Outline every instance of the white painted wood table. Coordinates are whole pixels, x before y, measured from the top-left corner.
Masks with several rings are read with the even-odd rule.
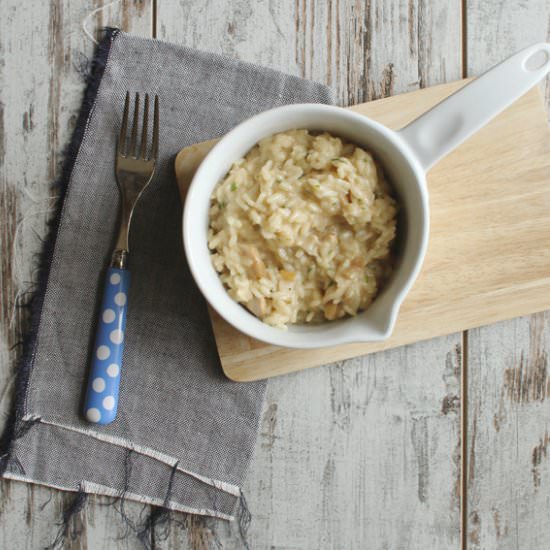
[[[549,548],[550,533],[550,381],[547,360],[550,343],[550,314],[544,313],[271,380],[255,455],[245,488],[254,518],[248,535],[251,549],[441,548]],[[0,215],[1,277],[0,380],[2,413],[7,412],[21,335],[29,324],[26,312],[16,307],[26,302],[35,275],[33,261],[56,197],[47,183],[58,175],[63,147],[71,133],[84,84],[80,72],[94,46],[82,30],[81,22],[94,8],[109,6],[87,20],[91,32],[107,23],[144,36],[152,36],[262,64],[331,85],[342,106],[478,74],[499,59],[532,42],[550,39],[550,1],[452,0],[280,0],[135,0],[110,3],[106,0],[31,2],[2,0],[0,26]],[[0,548],[43,548],[54,540],[60,515],[73,496],[17,482],[1,483]],[[141,547],[123,524],[116,509],[97,496],[72,521],[65,548],[115,549]],[[155,529],[150,541],[153,548],[242,548],[237,526],[188,516],[180,523]],[[142,507],[127,503],[128,514],[137,518]]]

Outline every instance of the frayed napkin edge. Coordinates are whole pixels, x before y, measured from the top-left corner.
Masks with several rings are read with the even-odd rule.
[[[154,459],[176,469],[180,472],[189,476],[216,489],[237,497],[241,495],[241,487],[215,478],[208,477],[188,469],[182,467],[179,463],[179,459],[170,455],[158,451],[152,448],[137,444],[123,438],[107,434],[103,434],[92,429],[80,429],[74,426],[70,426],[62,423],[46,420],[39,416],[33,415],[26,415],[20,420],[28,424],[29,428],[38,423],[51,426],[95,438],[99,441],[124,448],[128,450]]]
[[[210,509],[202,509],[190,507],[171,500],[166,501],[162,499],[139,494],[127,491],[123,493],[111,487],[85,480],[82,480],[78,489],[67,486],[49,483],[31,478],[24,475],[10,472],[6,472],[3,477],[8,479],[35,484],[64,491],[75,493],[81,492],[90,494],[120,498],[124,497],[126,499],[149,505],[162,507],[174,511],[218,518],[224,520],[233,521],[237,517],[222,512]]]
[[[23,352],[16,368],[15,389],[10,414],[0,438],[0,477],[6,477],[6,470],[12,458],[13,442],[27,432],[23,419],[26,413],[26,403],[27,391],[35,357],[44,299],[47,290],[49,275],[64,205],[64,201],[76,161],[96,100],[97,95],[114,39],[121,31],[115,28],[107,27],[103,38],[97,47],[91,65],[78,119],[70,141],[63,155],[64,159],[60,177],[52,184],[58,192],[59,199],[49,222],[49,228],[37,264],[37,282],[29,302],[22,307],[30,307],[31,317],[30,326],[22,341]]]

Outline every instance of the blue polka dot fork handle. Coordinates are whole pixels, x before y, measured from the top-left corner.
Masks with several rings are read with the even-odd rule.
[[[112,256],[111,264],[107,271],[103,295],[96,332],[84,405],[84,416],[90,422],[96,424],[109,424],[117,417],[119,390],[121,378],[130,278],[130,273],[127,268],[129,251],[128,235],[134,207],[153,177],[158,156],[159,138],[159,101],[156,95],[154,99],[152,140],[149,149],[148,140],[149,96],[145,95],[141,126],[139,133],[140,105],[140,96],[136,93],[134,101],[134,115],[131,134],[128,141],[128,119],[131,100],[129,91],[126,96],[120,133],[118,141],[115,168],[116,177],[121,197],[120,225],[118,237]],[[138,141],[138,133],[142,135]]]

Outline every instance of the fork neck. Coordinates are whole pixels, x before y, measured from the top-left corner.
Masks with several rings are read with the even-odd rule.
[[[119,269],[123,270],[127,269],[128,259],[128,254],[129,254],[128,250],[116,248],[113,252],[111,259],[110,267]]]
[[[123,191],[119,226],[119,230],[116,243],[111,258],[111,267],[119,269],[127,269],[129,250],[129,242],[128,238],[129,234],[129,230],[132,214],[132,207],[127,204],[127,196]]]

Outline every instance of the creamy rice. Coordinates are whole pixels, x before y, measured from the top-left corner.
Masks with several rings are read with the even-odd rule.
[[[291,323],[313,323],[355,315],[369,306],[390,274],[393,262],[391,245],[396,233],[396,203],[380,168],[369,152],[326,133],[314,135],[305,130],[293,130],[263,139],[242,159],[235,162],[226,176],[216,187],[212,196],[208,241],[213,263],[230,296],[268,324],[282,328]]]

